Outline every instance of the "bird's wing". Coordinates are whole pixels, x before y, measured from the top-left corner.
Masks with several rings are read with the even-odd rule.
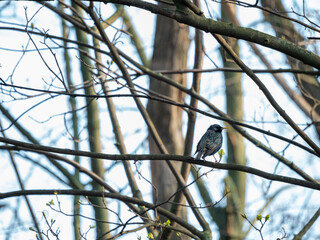
[[[220,148],[221,147],[221,143],[222,143],[220,138],[218,137],[220,136],[214,136],[214,137],[209,139],[209,141],[207,141],[206,146],[208,154],[208,155],[212,155],[216,153]]]
[[[202,150],[206,147],[206,141],[208,137],[207,138],[207,133],[205,133],[201,138],[197,145],[196,153],[197,152],[198,152]]]

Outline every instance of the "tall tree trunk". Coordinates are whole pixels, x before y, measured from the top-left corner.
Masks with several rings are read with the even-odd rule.
[[[89,142],[90,152],[101,152],[100,122],[99,121],[98,105],[96,99],[86,97],[87,111],[87,125]],[[103,239],[110,237],[110,235],[105,233],[109,232],[108,217],[108,212],[106,208],[106,203],[104,199],[97,197],[93,197],[89,199],[95,207],[94,208],[95,217],[97,225],[96,229],[97,237],[101,236],[102,234],[106,234]],[[89,49],[81,45],[78,45],[79,49],[79,53],[81,61],[81,71],[83,83],[86,87],[85,88],[85,95],[94,95],[95,93],[93,86],[88,86],[88,82],[92,81],[91,67],[91,61],[89,57]],[[102,160],[101,159],[91,158],[91,170],[101,178],[104,179],[104,173],[105,173]],[[88,44],[87,34],[79,29],[76,29],[76,33],[77,41]],[[100,185],[92,181],[92,189],[96,191],[100,191],[102,190]],[[79,16],[82,16],[82,9],[76,4],[73,2],[72,6],[76,9]]]
[[[157,18],[153,55],[151,65],[151,69],[156,70],[162,70],[181,69],[186,67],[187,59],[187,55],[189,47],[189,30],[187,26],[178,23],[171,19],[158,15]],[[182,112],[181,108],[155,101],[149,101],[147,108],[148,112],[164,143],[170,154],[183,154],[184,142],[182,131]],[[154,201],[159,203],[167,200],[177,189],[177,182],[164,161],[151,161],[152,182],[156,189],[154,192]],[[179,102],[183,102],[185,96],[181,92],[165,83],[152,78],[150,80],[150,90],[169,97],[174,100]],[[159,149],[149,134],[149,149],[151,154],[159,153]],[[181,84],[186,85],[186,75],[171,75],[170,77]],[[165,205],[166,209],[170,209],[170,205]],[[161,221],[166,221],[166,219],[161,219]]]
[[[244,213],[245,201],[246,177],[244,172],[229,171],[225,180],[226,186],[231,192],[227,196],[226,219],[225,231],[221,231],[221,239],[243,239],[242,232],[243,219],[240,214]],[[243,121],[243,116],[242,95],[241,78],[242,74],[233,72],[224,72],[225,80],[225,90],[226,96],[227,114],[238,121]],[[243,137],[233,129],[229,128],[227,132],[227,142],[228,146],[227,153],[228,153],[227,162],[235,164],[244,165],[246,164],[245,149]],[[236,23],[235,15],[236,17],[236,6],[233,4],[226,4],[221,4],[221,12],[222,20],[228,22]],[[224,67],[237,68],[237,64],[233,62],[229,56],[224,54],[224,50],[222,53]],[[239,54],[239,46],[237,40],[229,37],[227,40],[237,54]]]

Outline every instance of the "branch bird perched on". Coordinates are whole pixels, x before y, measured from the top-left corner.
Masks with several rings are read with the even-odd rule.
[[[205,157],[212,155],[214,156],[214,154],[218,152],[222,145],[223,138],[221,133],[223,129],[226,129],[217,124],[214,124],[209,127],[205,133],[201,138],[197,145],[197,148],[195,154],[197,153],[196,157],[194,158],[200,160],[202,156],[203,161],[204,159],[205,161]]]

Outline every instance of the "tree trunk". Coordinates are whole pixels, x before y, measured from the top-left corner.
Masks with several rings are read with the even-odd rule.
[[[240,214],[244,213],[245,201],[246,178],[246,174],[242,172],[229,171],[225,180],[226,186],[231,193],[227,195],[226,218],[225,231],[220,231],[221,235],[221,239],[243,239],[242,232],[243,219]],[[225,79],[225,83],[227,114],[234,119],[238,121],[243,121],[243,116],[242,95],[241,78],[242,74],[233,72],[224,72]],[[227,162],[233,164],[246,165],[245,149],[243,137],[233,129],[229,128],[227,132]],[[236,6],[233,4],[221,4],[221,10],[222,20],[229,22],[236,23],[235,15],[236,17]],[[222,51],[222,54],[224,67],[237,68],[237,64]],[[239,53],[239,46],[236,39],[231,38],[226,39],[238,55]]]
[[[101,150],[100,124],[99,119],[98,105],[96,99],[86,97],[87,111],[87,126],[89,142],[90,151],[99,153]],[[89,199],[95,207],[94,208],[95,217],[97,225],[96,229],[97,237],[98,237],[106,233],[102,239],[110,238],[110,234],[106,234],[109,230],[108,219],[108,212],[106,208],[106,203],[105,199],[98,197],[93,197]],[[89,49],[81,45],[78,45],[79,49],[79,53],[81,61],[81,72],[82,76],[83,84],[86,85],[92,80],[91,71],[91,61],[89,57]],[[105,171],[104,169],[102,159],[92,158],[91,161],[91,170],[101,178],[104,179],[104,175]],[[76,33],[77,41],[88,44],[87,34],[79,29],[76,29]],[[88,86],[84,88],[86,95],[94,95],[95,93],[93,86]],[[96,191],[100,191],[102,190],[100,185],[92,181],[92,189]],[[73,3],[72,5],[78,12],[79,16],[82,16],[82,10],[77,4]]]
[[[157,15],[156,29],[154,41],[154,50],[151,65],[151,69],[156,70],[166,70],[186,68],[188,48],[189,48],[189,30],[187,26],[178,23],[171,19]],[[155,101],[149,101],[147,108],[149,114],[157,129],[162,140],[170,154],[183,154],[184,142],[182,131],[182,112],[181,108]],[[167,200],[177,189],[177,182],[164,161],[151,161],[152,182],[156,189],[153,194],[154,201],[159,203]],[[178,90],[161,81],[151,78],[150,81],[150,90],[169,97],[175,101],[180,102],[184,102],[184,95]],[[151,135],[148,136],[150,153],[154,154],[160,152]],[[171,75],[170,77],[181,84],[186,85],[186,75]],[[170,210],[170,205],[167,204],[163,206]],[[162,222],[167,220],[160,218]]]

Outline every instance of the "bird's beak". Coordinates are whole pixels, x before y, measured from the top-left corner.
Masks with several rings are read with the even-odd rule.
[[[223,127],[223,129],[228,129],[228,127]]]

